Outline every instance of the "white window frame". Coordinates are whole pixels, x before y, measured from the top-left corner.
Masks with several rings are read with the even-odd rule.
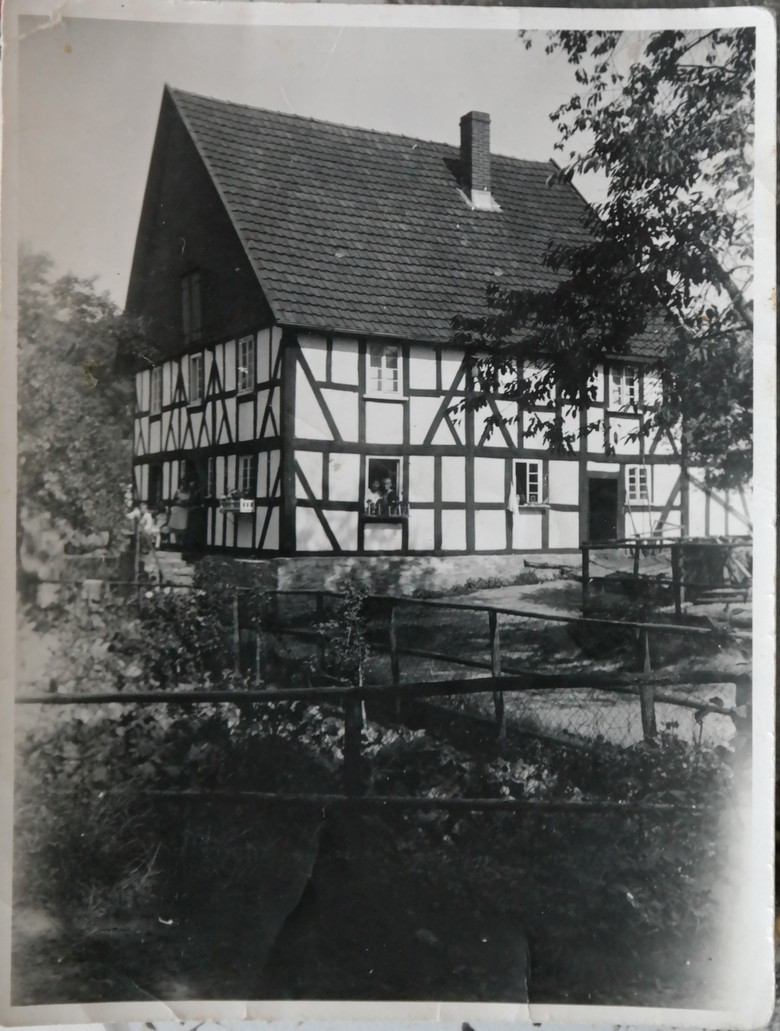
[[[239,338],[236,348],[236,385],[238,393],[246,393],[254,390],[256,383],[256,344],[253,334]]]
[[[514,471],[514,488],[518,507],[526,507],[546,504],[544,472],[542,460],[534,459],[515,460]],[[521,500],[520,485],[520,478],[517,471],[521,467],[525,467],[525,479],[526,491],[525,500]],[[532,479],[536,480],[533,491],[531,487]]]
[[[648,467],[643,465],[626,465],[626,498],[629,503],[649,503],[651,499],[651,492],[650,473]]]
[[[402,350],[400,345],[377,342],[368,344],[366,351],[366,394],[377,397],[402,397]],[[391,358],[396,362],[394,367],[387,360]]]
[[[198,404],[202,402],[205,394],[205,358],[203,353],[200,352],[189,356],[188,365],[188,375],[189,381],[188,400],[189,404]]]
[[[254,497],[255,490],[254,475],[254,455],[250,454],[248,455],[239,455],[236,464],[236,489],[244,496]]]
[[[610,408],[619,409],[638,406],[639,402],[640,373],[637,367],[629,365],[620,365],[610,367],[609,384],[609,394]]]
[[[163,367],[158,365],[151,368],[149,410],[151,415],[157,415],[161,413],[162,409],[163,379]]]

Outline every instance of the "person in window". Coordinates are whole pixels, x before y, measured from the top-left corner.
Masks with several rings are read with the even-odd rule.
[[[379,505],[382,499],[381,486],[381,482],[378,475],[373,475],[371,478],[370,486],[366,496],[366,513],[371,516],[379,513]]]
[[[381,511],[383,515],[389,515],[397,513],[399,498],[394,486],[392,478],[386,474],[381,483],[381,502],[380,500]]]

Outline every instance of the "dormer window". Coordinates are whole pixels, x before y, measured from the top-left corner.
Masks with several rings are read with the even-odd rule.
[[[202,307],[200,273],[197,269],[183,276],[181,282],[182,314],[182,322],[184,342],[185,346],[200,341],[202,337]]]
[[[400,350],[397,345],[369,344],[367,359],[367,391],[372,394],[397,395],[401,393],[401,371]]]

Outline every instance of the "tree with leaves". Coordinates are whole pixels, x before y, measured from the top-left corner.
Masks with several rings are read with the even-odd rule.
[[[495,283],[488,290],[490,313],[483,319],[455,318],[455,341],[473,352],[478,381],[527,409],[545,402],[556,390],[563,405],[579,410],[594,396],[593,373],[606,360],[639,352],[647,339],[663,340],[662,398],[644,420],[643,432],[682,425],[687,464],[702,467],[713,486],[732,486],[747,482],[752,464],[752,221],[755,37],[753,28],[731,28],[696,31],[619,32],[562,31],[546,34],[546,53],[562,52],[573,67],[578,89],[550,116],[557,126],[563,161],[551,179],[567,182],[579,176],[603,186],[603,199],[589,207],[582,236],[550,242],[545,261],[558,276],[558,286],[548,291],[518,291]],[[577,434],[565,433],[562,419],[548,425],[533,417],[553,448],[574,448]],[[528,358],[540,359],[543,374],[529,381],[519,372]],[[523,33],[526,47],[534,44],[538,33]],[[483,405],[485,395],[475,394],[469,403]]]
[[[52,261],[44,255],[23,251],[19,261],[18,332],[18,499],[26,514],[46,516],[50,524],[81,534],[120,530],[125,522],[125,493],[130,481],[132,449],[132,383],[130,377],[114,372],[117,353],[126,354],[136,350],[137,328],[106,295],[96,293],[92,282],[69,274],[54,278]]]

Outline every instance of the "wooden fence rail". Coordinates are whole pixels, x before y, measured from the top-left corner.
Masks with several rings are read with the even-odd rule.
[[[594,688],[639,696],[643,705],[661,701],[662,697],[655,694],[656,688],[679,683],[736,684],[738,697],[746,704],[750,689],[748,677],[730,677],[717,671],[698,671],[696,675],[674,676],[655,673],[565,674],[546,674],[530,671],[520,675],[493,676],[436,682],[425,681],[400,685],[311,687],[272,690],[107,692],[84,694],[52,694],[16,698],[19,705],[89,705],[93,704],[194,706],[209,703],[234,704],[245,710],[247,706],[266,706],[281,702],[342,703],[344,715],[344,786],[348,795],[360,795],[363,789],[362,751],[363,705],[367,698],[385,696],[407,699],[491,692],[495,700],[500,695],[501,703],[499,734],[503,737],[503,695],[508,692],[529,690]],[[740,722],[747,721],[747,713],[735,708],[696,703],[696,708],[703,712],[716,712]],[[675,705],[682,701],[668,695],[668,700]]]

